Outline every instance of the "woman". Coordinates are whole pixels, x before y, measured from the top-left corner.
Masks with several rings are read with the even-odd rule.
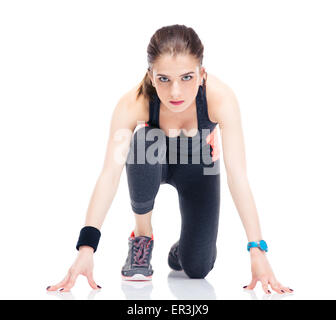
[[[278,293],[292,292],[293,290],[280,284],[275,277],[266,256],[267,246],[262,237],[255,204],[249,187],[246,170],[244,144],[238,104],[234,94],[230,88],[213,75],[208,75],[202,66],[203,54],[203,45],[194,30],[183,25],[171,25],[157,30],[151,39],[147,49],[148,57],[148,70],[142,82],[127,93],[120,99],[113,113],[110,130],[110,136],[103,168],[93,193],[86,217],[85,225],[81,230],[76,248],[79,252],[77,258],[62,281],[54,286],[49,286],[47,290],[69,291],[74,285],[78,274],[85,275],[93,289],[101,288],[93,280],[93,254],[97,248],[100,237],[100,229],[116,192],[125,162],[131,204],[135,218],[135,227],[129,238],[129,249],[127,258],[121,270],[122,278],[126,280],[151,280],[153,272],[151,261],[154,240],[151,219],[155,198],[161,184],[167,183],[175,187],[178,193],[182,221],[180,239],[172,245],[168,258],[168,265],[175,270],[182,270],[191,278],[203,278],[213,269],[217,254],[216,245],[220,206],[220,174],[219,165],[220,159],[217,134],[217,125],[219,126],[228,185],[248,238],[248,249],[251,259],[252,281],[245,289],[253,289],[260,280],[264,293],[270,294],[269,286]],[[125,140],[120,139],[120,135],[125,136],[125,130],[130,133]],[[135,130],[140,121],[146,124],[139,129]]]

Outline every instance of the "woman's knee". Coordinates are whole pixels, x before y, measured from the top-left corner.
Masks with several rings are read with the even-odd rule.
[[[189,278],[196,279],[204,279],[212,269],[214,267],[210,264],[203,264],[201,265],[196,267],[194,266],[184,266],[183,264],[183,269],[186,274]]]
[[[155,201],[155,198],[154,198],[147,201],[136,201],[132,199],[131,200],[132,211],[137,214],[141,214],[142,215],[147,213],[153,210]]]
[[[184,271],[190,279],[191,278],[198,279],[202,279],[206,277],[208,274],[213,268],[216,260],[217,254],[217,248],[216,247],[212,258],[212,259],[207,258],[201,254],[197,257],[192,258],[191,256],[183,258],[183,256],[180,256],[180,259],[182,267]]]

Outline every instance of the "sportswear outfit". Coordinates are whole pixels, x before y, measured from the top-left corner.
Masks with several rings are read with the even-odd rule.
[[[161,184],[170,184],[177,190],[181,217],[181,225],[180,238],[172,247],[168,256],[168,262],[171,269],[182,270],[191,278],[204,278],[214,266],[217,252],[216,247],[220,207],[220,164],[219,149],[217,137],[217,124],[209,120],[205,87],[199,86],[196,98],[196,111],[198,131],[196,135],[192,137],[185,136],[183,129],[178,137],[168,137],[160,127],[159,119],[160,111],[160,100],[156,92],[152,97],[149,103],[150,116],[148,122],[142,127],[134,132],[126,163],[126,171],[132,210],[137,214],[145,214],[153,209],[156,196]],[[135,237],[133,232],[129,239],[130,246],[129,254],[122,269],[123,276],[131,276],[138,272],[151,278],[153,271],[149,262],[153,245],[153,237]]]

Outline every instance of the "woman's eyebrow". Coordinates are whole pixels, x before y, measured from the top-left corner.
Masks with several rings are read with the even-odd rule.
[[[191,71],[186,73],[185,73],[179,76],[189,75],[187,74],[192,74],[195,72]],[[161,76],[168,77],[167,75],[163,74],[157,74],[157,76]]]

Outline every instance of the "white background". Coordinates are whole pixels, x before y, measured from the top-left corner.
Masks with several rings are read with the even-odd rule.
[[[0,171],[1,213],[0,299],[335,299],[335,246],[336,206],[335,202],[336,156],[335,152],[336,62],[335,32],[336,26],[334,1],[239,1],[59,1],[0,1]],[[94,278],[103,290],[93,292],[84,277],[80,275],[71,293],[46,293],[45,288],[62,280],[77,255],[75,246],[95,184],[103,164],[112,112],[119,98],[142,79],[147,68],[146,51],[150,38],[158,28],[177,23],[194,28],[205,47],[203,64],[208,72],[218,77],[233,89],[239,101],[246,147],[248,177],[260,218],[263,235],[270,248],[268,258],[279,281],[295,290],[293,295],[265,297],[259,283],[253,293],[241,289],[251,281],[249,254],[246,249],[247,238],[227,186],[222,154],[221,159],[221,210],[218,241],[218,254],[215,267],[204,280],[187,279],[182,273],[172,273],[167,264],[167,255],[170,247],[178,238],[180,230],[180,216],[176,191],[171,185],[162,185],[157,196],[153,213],[153,223],[155,244],[152,261],[154,272],[153,282],[133,284],[122,282],[120,272],[128,251],[127,239],[135,224],[130,204],[125,169],[122,175],[117,193],[105,219],[99,248],[95,255]]]

